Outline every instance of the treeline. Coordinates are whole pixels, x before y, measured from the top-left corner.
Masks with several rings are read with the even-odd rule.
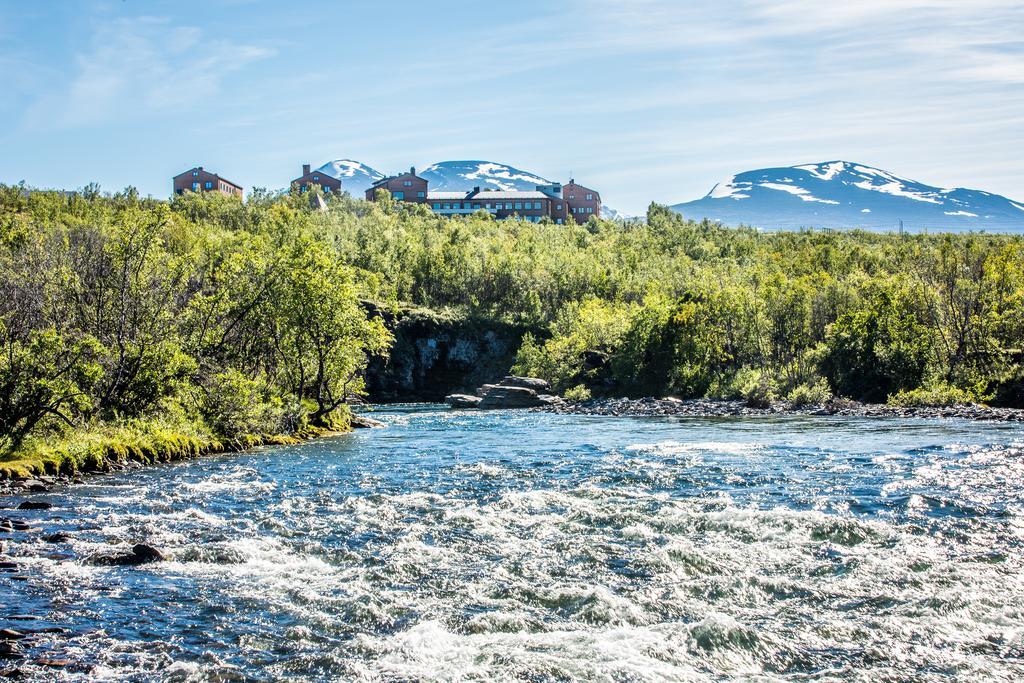
[[[881,235],[853,232],[761,232],[686,221],[662,206],[651,205],[645,224],[590,220],[585,225],[497,221],[484,214],[446,220],[419,206],[328,196],[326,212],[312,209],[307,196],[254,193],[244,202],[217,195],[187,195],[168,202],[140,198],[131,190],[105,197],[91,189],[71,195],[0,186],[0,435],[8,447],[31,435],[74,425],[176,415],[223,435],[291,431],[337,419],[346,400],[359,393],[366,354],[387,353],[389,334],[361,303],[405,304],[548,328],[549,335],[527,339],[519,353],[517,371],[547,378],[568,395],[659,395],[740,397],[755,403],[779,398],[816,402],[835,395],[872,401],[922,402],[979,401],[1024,406],[1024,241],[1018,237],[978,235]]]
[[[583,226],[493,220],[481,215],[447,221],[421,207],[373,206],[357,202],[315,218],[347,264],[378,274],[394,298],[428,307],[454,307],[477,315],[549,327],[549,337],[526,340],[515,371],[548,378],[558,390],[573,395],[659,395],[733,397],[759,403],[784,398],[798,403],[819,402],[838,396],[876,402],[926,404],[983,401],[1001,405],[1024,406],[1024,238],[977,234],[904,235],[815,231],[770,233],[687,221],[664,207],[651,205],[645,224],[591,220]]]

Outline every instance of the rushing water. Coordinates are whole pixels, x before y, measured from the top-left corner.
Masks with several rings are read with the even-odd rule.
[[[75,662],[65,669],[24,668],[39,679],[222,680],[775,680],[1020,680],[1024,675],[1024,494],[1024,426],[984,423],[813,417],[696,419],[610,418],[505,412],[450,412],[435,406],[404,406],[376,412],[389,426],[293,447],[268,449],[95,478],[47,498],[57,506],[46,512],[5,512],[41,527],[12,546],[30,579],[16,582],[0,574],[0,627],[25,627],[14,613],[38,617],[30,624],[68,629],[34,645],[36,651]],[[168,552],[169,561],[137,567],[98,567],[82,560],[100,551],[143,540]],[[45,544],[39,535],[64,530],[72,535],[65,544]]]

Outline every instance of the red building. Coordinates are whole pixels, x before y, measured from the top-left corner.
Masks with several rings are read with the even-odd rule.
[[[585,222],[592,214],[600,217],[601,207],[601,201],[599,193],[592,189],[576,184],[573,178],[568,183],[562,187],[562,195],[566,202],[569,212],[578,223]]]
[[[196,167],[173,177],[173,193],[179,195],[186,191],[197,192],[219,192],[231,196],[243,197],[243,190],[241,186],[213,173],[206,171],[201,167]]]
[[[304,192],[314,186],[318,186],[323,193],[340,193],[342,185],[341,180],[320,171],[312,171],[309,164],[302,165],[302,175],[291,182],[292,186],[297,186],[300,192]]]
[[[415,167],[411,167],[409,172],[380,179],[367,189],[365,194],[366,200],[376,200],[376,194],[380,189],[389,192],[393,199],[413,203],[425,203],[427,199],[427,191],[428,181],[416,175]]]
[[[410,172],[381,179],[368,189],[365,194],[367,200],[376,200],[377,192],[383,190],[389,192],[394,199],[414,203],[425,203],[436,213],[447,216],[466,215],[481,211],[489,213],[499,219],[514,217],[534,222],[547,218],[562,224],[571,215],[576,222],[582,223],[595,215],[600,217],[601,202],[600,196],[596,191],[577,184],[572,180],[564,188],[561,184],[539,185],[532,191],[510,191],[475,188],[468,192],[428,191],[428,180],[415,175],[415,168],[411,168]]]

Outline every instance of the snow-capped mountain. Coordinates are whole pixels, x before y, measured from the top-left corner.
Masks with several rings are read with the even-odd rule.
[[[357,198],[362,198],[366,190],[375,182],[384,177],[384,174],[360,162],[347,159],[340,159],[325,163],[316,170],[342,180],[342,190]]]
[[[738,174],[716,184],[706,196],[698,200],[677,204],[671,207],[688,218],[716,220],[729,225],[746,224],[769,229],[809,227],[860,228],[885,231],[898,229],[901,220],[906,230],[953,230],[1017,231],[1024,229],[1024,204],[984,191],[959,188],[944,189],[899,177],[886,171],[842,160],[789,167],[760,169]]]
[[[433,164],[419,171],[418,175],[428,180],[430,191],[469,191],[476,187],[510,191],[534,191],[537,185],[545,185],[551,182],[540,176],[506,165],[488,161],[470,160],[468,161],[446,161]]]

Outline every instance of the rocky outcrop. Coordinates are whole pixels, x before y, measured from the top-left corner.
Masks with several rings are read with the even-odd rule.
[[[555,405],[561,402],[560,398],[547,394],[550,389],[549,383],[542,379],[513,376],[509,375],[497,384],[484,384],[477,391],[475,396],[464,394],[451,394],[445,398],[445,403],[454,408],[502,409],[523,408],[532,408]]]
[[[394,342],[388,358],[372,358],[365,374],[365,383],[369,401],[375,403],[406,401],[440,401],[450,394],[472,394],[476,387],[507,374],[515,361],[515,355],[525,333],[544,336],[544,331],[525,326],[419,309],[406,309],[396,313],[364,302],[370,314],[380,316],[394,335]]]

